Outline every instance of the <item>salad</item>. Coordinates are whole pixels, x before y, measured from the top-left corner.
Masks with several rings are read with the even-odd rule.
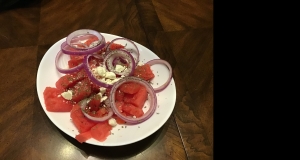
[[[155,59],[142,64],[139,59],[140,55],[139,51],[133,41],[125,38],[116,38],[109,42],[102,36],[99,32],[87,29],[82,29],[71,33],[61,45],[61,49],[57,54],[55,60],[55,65],[57,70],[64,75],[57,80],[54,87],[46,87],[43,93],[47,111],[52,112],[70,112],[70,116],[79,133],[75,138],[81,143],[91,138],[93,138],[101,142],[105,140],[110,134],[111,129],[119,124],[128,124],[132,125],[140,123],[150,118],[157,107],[157,101],[156,94],[166,88],[170,83],[172,76],[172,69],[169,63],[160,59]],[[167,66],[170,72],[168,80],[161,86],[154,88],[151,84],[151,79],[155,78],[150,67],[156,64],[163,64]],[[67,61],[67,64],[62,63]]]

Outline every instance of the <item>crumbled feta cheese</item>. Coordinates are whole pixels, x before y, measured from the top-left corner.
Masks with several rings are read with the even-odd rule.
[[[106,88],[102,87],[100,87],[100,93],[104,94],[106,92]]]
[[[140,66],[144,65],[140,60],[138,63],[138,66]]]
[[[103,96],[102,98],[101,96],[101,102],[105,101],[108,97],[107,96]]]
[[[99,81],[106,82],[106,78],[102,78],[98,80],[101,80]]]
[[[72,98],[72,92],[73,91],[69,90],[68,91],[61,93],[61,95],[64,99],[69,100],[73,99]]]
[[[112,125],[110,126],[115,127],[117,124],[116,120],[114,118],[110,118],[108,121],[109,125]]]
[[[117,64],[115,68],[115,69],[117,72],[121,72],[125,70],[124,69],[127,67]]]
[[[112,79],[116,79],[116,74],[112,72],[106,72],[105,77],[106,78]]]
[[[107,76],[106,75],[106,69],[103,67],[100,66],[96,68],[97,74],[103,77]]]
[[[111,79],[107,79],[106,78],[105,83],[109,84],[113,84],[112,80]]]

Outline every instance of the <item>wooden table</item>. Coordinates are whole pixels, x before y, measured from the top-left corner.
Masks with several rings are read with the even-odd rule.
[[[208,160],[213,159],[213,71],[213,0],[85,0],[64,1],[60,0],[31,0],[5,10],[0,11],[0,69],[2,77],[0,81],[0,136],[0,160],[14,160],[19,159],[40,160],[121,159],[138,159],[145,160],[162,159],[175,159]],[[46,115],[37,96],[36,79],[39,63],[48,49],[56,42],[70,33],[81,28],[93,29],[102,32],[122,36],[138,42],[151,50],[162,59],[166,60],[171,64],[176,87],[176,102],[174,110],[167,122],[157,132],[143,140],[130,145],[115,147],[105,147],[79,143],[74,139],[58,129]]]

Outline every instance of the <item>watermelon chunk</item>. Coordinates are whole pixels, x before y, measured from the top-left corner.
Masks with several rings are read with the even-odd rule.
[[[87,119],[82,112],[80,106],[77,104],[76,104],[71,111],[70,116],[72,119],[72,121],[75,126],[78,130],[79,133],[87,132],[88,131],[94,126],[98,123],[97,122]]]
[[[132,94],[124,93],[123,100],[126,103],[130,103],[139,108],[142,108],[144,105],[148,97],[148,93],[145,87],[145,86],[140,85],[140,89],[134,94]]]
[[[133,94],[137,93],[141,86],[140,84],[133,82],[127,82],[123,84],[119,87],[119,90],[125,93],[132,94]]]
[[[128,114],[132,116],[136,116],[137,118],[143,116],[144,114],[143,110],[140,108],[136,107],[133,105],[129,103],[124,103],[126,104],[122,105],[122,110]]]
[[[139,66],[136,67],[134,71],[133,76],[141,78],[147,81],[148,81],[154,78],[155,76],[152,71],[149,64],[146,63],[146,64]]]
[[[148,97],[148,93],[145,87],[143,86],[141,86],[138,92],[135,94],[134,95],[130,101],[130,103],[139,108],[143,108],[144,105]]]
[[[80,133],[77,135],[75,137],[76,140],[81,143],[85,142],[89,139],[92,138],[91,132],[89,131],[81,133]]]
[[[70,112],[72,110],[73,106],[72,102],[69,101],[64,99],[61,95],[60,97],[61,91],[62,90],[58,90],[60,89],[50,87],[46,87],[43,93],[46,109],[47,111],[52,112]]]
[[[57,89],[59,89],[63,91],[69,88],[74,86],[77,82],[82,80],[83,79],[87,77],[86,72],[84,70],[80,70],[80,71],[73,74],[67,74],[59,78],[58,81],[56,81],[55,85]]]
[[[102,121],[104,122],[99,122],[94,126],[92,127],[90,133],[91,131],[91,134],[92,138],[93,138],[101,142],[105,141],[110,134],[112,129],[112,126],[108,124],[108,121]]]
[[[115,93],[115,97],[116,101],[123,101],[124,96],[124,92],[123,92],[118,89],[117,89]]]
[[[91,95],[92,91],[91,84],[88,78],[84,78],[83,80],[79,81],[71,88],[70,89],[72,90],[73,96],[72,94],[72,99],[74,102],[78,102],[87,97]]]
[[[124,48],[126,47],[120,44],[115,43],[111,43],[111,44],[109,43],[111,42],[107,43],[110,44],[110,48],[112,50]]]
[[[77,66],[82,63],[83,63],[83,59],[70,59],[68,62],[68,64],[69,68],[73,68]]]
[[[125,124],[127,123],[116,115],[114,114],[112,117],[115,119],[118,124]]]

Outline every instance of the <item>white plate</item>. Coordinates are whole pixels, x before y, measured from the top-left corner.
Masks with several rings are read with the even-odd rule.
[[[168,87],[164,90],[156,94],[158,102],[158,107],[152,117],[142,123],[135,125],[118,125],[112,129],[111,133],[108,137],[104,142],[100,142],[94,139],[90,139],[85,143],[101,146],[119,146],[133,143],[141,140],[149,136],[155,132],[161,127],[163,126],[170,116],[174,108],[176,99],[176,89],[173,77]],[[59,50],[61,45],[66,39],[65,37],[57,42],[52,46],[49,49],[45,54],[40,63],[37,73],[37,93],[41,104],[46,114],[53,123],[61,130],[65,133],[74,138],[79,133],[73,124],[70,117],[70,113],[68,112],[61,113],[57,112],[48,112],[45,107],[43,93],[44,89],[48,86],[51,87],[55,87],[55,83],[63,74],[57,71],[55,65],[55,57]],[[154,88],[161,84],[165,82],[168,76],[169,72],[167,68],[163,65],[156,64],[151,67],[156,77],[152,80]],[[140,61],[144,63],[152,59],[158,59],[159,57],[151,51],[145,47],[135,42],[140,52]],[[120,36],[102,33],[106,41],[110,41],[116,38],[119,38]]]

